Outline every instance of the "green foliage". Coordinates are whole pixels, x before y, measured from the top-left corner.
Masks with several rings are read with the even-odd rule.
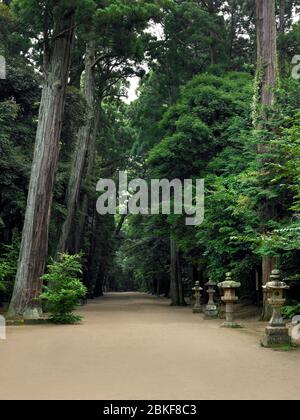
[[[246,197],[243,197],[243,187],[234,174],[238,174],[247,167],[247,162],[253,157],[245,130],[250,130],[249,105],[251,101],[251,77],[245,73],[230,73],[220,77],[205,75],[200,75],[193,79],[182,92],[179,102],[165,113],[161,124],[167,135],[161,142],[150,151],[148,163],[152,173],[161,178],[205,178],[206,186],[206,209],[205,222],[196,232],[189,228],[184,228],[184,219],[172,217],[168,219],[180,248],[186,259],[195,264],[201,264],[200,254],[205,259],[208,271],[218,280],[222,279],[229,265],[245,260],[246,247],[242,248],[230,242],[230,237],[240,232],[241,220],[254,216],[248,206]],[[238,198],[239,206],[235,205]],[[244,154],[240,153],[244,149]]]
[[[205,249],[205,254],[216,278],[220,277],[220,267],[225,265],[234,271],[238,270],[240,278],[247,279],[252,270],[259,265],[259,257],[266,256],[280,257],[280,262],[283,270],[290,274],[297,273],[297,262],[299,246],[298,194],[299,188],[299,118],[297,113],[300,103],[294,82],[289,81],[278,94],[277,110],[273,110],[272,122],[273,132],[247,130],[246,126],[240,125],[241,131],[232,132],[229,138],[238,138],[238,148],[227,146],[222,153],[211,161],[208,166],[210,171],[218,169],[216,176],[210,175],[207,180],[206,218],[204,223],[199,230],[198,236]],[[265,135],[270,145],[270,152],[262,170],[259,162],[256,158],[256,144]],[[257,211],[263,207],[273,209],[274,216],[261,219]]]
[[[299,304],[291,306],[286,306],[282,308],[282,315],[283,315],[285,319],[291,319],[295,316],[298,315],[300,315],[300,302]]]
[[[137,216],[128,218],[128,225],[124,231],[127,239],[123,244],[116,261],[125,273],[134,277],[143,290],[147,286],[149,290],[156,292],[157,281],[166,286],[163,290],[167,289],[170,265],[169,244],[171,231],[179,247],[184,264],[183,269],[190,273],[190,265],[202,270],[207,270],[219,280],[223,279],[230,264],[235,268],[237,276],[251,270],[251,259],[245,256],[251,251],[249,246],[239,246],[230,242],[229,235],[241,232],[240,227],[239,215],[245,217],[245,208],[250,218],[246,200],[240,197],[240,204],[245,203],[240,211],[234,208],[237,195],[242,193],[242,185],[235,181],[233,175],[225,181],[223,174],[238,173],[245,169],[255,154],[247,136],[251,124],[249,110],[252,96],[251,77],[248,73],[229,73],[219,77],[207,74],[197,76],[182,89],[180,97],[175,105],[165,109],[157,129],[150,124],[156,110],[152,101],[158,101],[159,97],[155,96],[154,86],[158,85],[154,74],[149,81],[149,85],[144,85],[138,103],[134,104],[129,114],[135,127],[139,127],[145,135],[145,142],[139,145],[143,154],[152,142],[157,143],[148,154],[146,176],[150,178],[197,178],[206,177],[206,216],[203,228],[198,229],[186,227],[183,217],[172,215],[168,217],[156,216],[147,217]],[[229,205],[237,213],[228,221],[229,211],[224,209]],[[146,108],[150,119],[144,119]],[[216,174],[208,176],[208,172]],[[152,88],[150,82],[154,84]]]
[[[92,0],[58,0],[60,1],[52,0],[49,1],[45,0],[40,1],[38,0],[13,0],[12,5],[13,11],[19,18],[26,25],[32,36],[36,36],[37,33],[42,32],[48,34],[49,36],[54,25],[55,20],[64,13],[71,11],[77,11],[77,19],[80,23],[85,21],[87,19],[91,19],[96,6],[96,3]]]
[[[164,291],[167,295],[170,266],[170,236],[176,241],[180,254],[184,275],[191,278],[191,271],[203,280],[210,276],[219,281],[224,279],[225,272],[230,268],[246,290],[253,290],[261,257],[267,255],[279,257],[286,278],[299,277],[300,147],[300,95],[299,82],[288,78],[282,82],[276,94],[277,100],[264,129],[253,130],[252,117],[258,117],[257,96],[253,99],[253,90],[258,91],[260,79],[254,80],[255,56],[255,1],[138,0],[13,0],[10,8],[0,3],[0,53],[7,56],[8,79],[0,82],[0,243],[10,244],[15,233],[21,233],[24,215],[40,95],[43,47],[51,48],[57,20],[62,13],[76,10],[76,40],[70,79],[77,87],[69,87],[63,124],[60,159],[53,197],[53,209],[50,230],[50,255],[56,250],[58,230],[66,214],[65,198],[77,135],[86,117],[86,104],[81,93],[86,42],[95,40],[96,57],[95,78],[98,98],[99,122],[95,150],[90,150],[87,161],[93,169],[88,177],[86,167],[78,199],[78,210],[72,226],[87,214],[83,235],[79,239],[75,228],[69,244],[72,253],[82,249],[87,256],[82,272],[90,294],[96,286],[98,296],[104,283],[116,289],[131,285],[157,293]],[[186,227],[181,216],[130,216],[123,220],[109,215],[101,217],[95,213],[95,185],[99,177],[116,178],[117,171],[126,169],[132,177],[152,178],[205,178],[205,222],[199,227]],[[49,284],[45,292],[59,319],[58,304],[63,297],[77,303],[77,295],[83,286],[77,278],[81,269],[72,256],[62,256],[61,260],[51,264],[45,279]],[[298,54],[300,26],[292,21],[292,11],[297,2],[290,0],[286,2],[286,34],[279,37],[279,47],[285,47],[288,75],[292,55]],[[142,76],[139,99],[129,106],[122,101],[130,76]],[[13,279],[15,271],[14,261],[4,248],[1,252],[0,279]],[[257,145],[265,142],[271,145],[264,162],[257,160]],[[63,318],[59,320],[74,320],[71,311]],[[52,287],[50,283],[57,284],[57,291],[51,295]],[[119,223],[123,222],[121,233],[115,231]],[[65,288],[65,282],[74,286],[76,290]],[[145,60],[149,73],[142,64]]]
[[[208,75],[200,75],[194,78],[183,90],[180,98],[177,103],[164,114],[161,124],[163,129],[166,134],[162,141],[150,151],[148,164],[154,169],[156,175],[169,178],[192,178],[203,174],[208,162],[224,148],[229,138],[232,119],[240,115],[246,115],[251,93],[250,77],[246,74],[239,74],[231,73],[220,77]]]
[[[36,126],[36,121],[40,94],[39,77],[32,64],[27,59],[25,54],[21,55],[21,51],[25,52],[29,42],[22,38],[22,26],[15,15],[14,16],[9,8],[0,4],[0,45],[3,41],[7,64],[7,76],[5,80],[0,80],[0,191],[0,243],[4,245],[12,244],[14,236],[21,234],[26,200]],[[5,254],[4,246],[1,246],[0,255]]]
[[[47,274],[43,275],[43,281],[47,283],[47,286],[44,286],[44,291],[40,298],[46,305],[47,310],[50,312],[52,322],[60,324],[70,324],[79,322],[81,318],[80,316],[73,314],[74,309],[79,305],[79,301],[85,296],[86,288],[77,276],[82,275],[82,270],[81,255],[75,255],[61,254],[58,261],[52,261],[48,266]]]
[[[95,30],[97,34],[101,37],[101,43],[107,45],[106,51],[112,50],[115,58],[122,57],[130,57],[136,61],[141,61],[144,56],[145,44],[149,39],[149,35],[143,33],[150,19],[156,20],[160,14],[159,2],[151,0],[115,0],[113,1],[101,1],[94,18]]]
[[[159,142],[165,134],[161,129],[160,124],[163,115],[168,108],[175,104],[180,95],[180,90],[197,75],[207,73],[222,76],[226,70],[242,70],[253,57],[254,48],[252,23],[254,18],[245,19],[246,15],[252,16],[253,4],[247,1],[240,6],[236,4],[232,5],[220,1],[212,2],[197,2],[193,0],[182,0],[178,1],[170,1],[161,18],[161,28],[162,36],[150,44],[149,59],[151,70],[142,80],[139,99],[133,106],[132,121],[137,130],[137,138],[134,150],[140,161],[144,159],[152,147]],[[246,41],[245,33],[249,34],[252,42]],[[226,12],[228,19],[224,19],[222,12]]]
[[[160,100],[154,89],[158,84],[155,72],[142,88],[140,99],[133,106],[133,122],[145,135],[145,144],[139,144],[139,150],[148,150],[152,140],[154,145],[146,155],[148,177],[171,178],[204,177],[206,185],[205,196],[205,221],[199,228],[185,228],[183,218],[173,216],[166,218],[153,217],[148,220],[138,217],[139,223],[133,223],[134,218],[130,218],[129,236],[136,244],[134,264],[138,277],[144,279],[149,275],[148,284],[158,274],[153,271],[153,259],[144,257],[148,254],[143,247],[140,238],[146,239],[145,226],[149,226],[147,243],[155,243],[153,232],[159,231],[161,237],[167,240],[171,231],[180,249],[184,266],[195,265],[205,278],[212,277],[218,281],[224,280],[225,271],[232,270],[236,278],[241,280],[244,290],[255,290],[255,271],[259,270],[261,256],[278,256],[284,273],[292,278],[299,273],[297,261],[299,257],[299,155],[299,118],[298,113],[300,108],[299,83],[292,80],[284,81],[277,93],[277,105],[265,130],[252,130],[251,107],[253,92],[253,78],[247,73],[230,73],[218,77],[208,74],[197,76],[184,87],[175,105],[162,107],[163,112],[157,126],[153,124],[156,108],[150,108]],[[263,166],[257,158],[257,145],[264,138],[270,145],[270,151]],[[274,208],[274,217],[260,218],[261,205]],[[158,248],[153,248],[152,258],[160,259],[163,254]],[[128,257],[132,251],[130,247],[122,249]],[[125,262],[129,260],[123,256]]]

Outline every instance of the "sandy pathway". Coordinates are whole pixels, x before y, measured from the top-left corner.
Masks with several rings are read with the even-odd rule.
[[[300,352],[280,353],[260,348],[258,335],[245,331],[219,329],[220,321],[203,321],[200,315],[193,315],[190,308],[171,308],[166,300],[152,298],[145,294],[110,294],[102,299],[94,301],[80,310],[85,317],[84,325],[75,326],[42,326],[8,327],[8,340],[0,342],[0,399],[216,399],[300,399]]]

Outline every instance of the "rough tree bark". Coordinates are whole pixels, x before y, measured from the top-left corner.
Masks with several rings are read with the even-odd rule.
[[[61,234],[57,248],[57,255],[68,250],[68,239],[69,239],[75,214],[79,196],[87,153],[93,131],[95,120],[95,102],[96,104],[95,81],[93,64],[95,61],[95,42],[91,41],[86,47],[85,70],[85,97],[88,108],[84,124],[79,131],[77,139],[77,143],[72,166],[68,187],[66,200],[67,214],[65,221],[63,225]]]
[[[212,44],[210,46],[210,57],[211,65],[214,65],[216,62],[215,43],[215,34],[213,30],[210,30],[210,39]],[[216,9],[214,0],[208,0],[207,3],[208,13],[212,16],[214,16],[216,13]]]
[[[171,278],[170,285],[170,292],[171,304],[174,306],[185,306],[186,304],[184,297],[183,287],[182,282],[181,269],[180,258],[177,246],[175,241],[172,238],[170,241],[171,259],[170,280]]]
[[[285,78],[286,76],[286,50],[284,44],[284,40],[283,40],[285,32],[286,26],[286,18],[285,20],[286,12],[286,0],[280,0],[280,3],[279,8],[280,6],[279,19],[280,21],[279,30],[281,37],[280,43],[279,60],[279,65],[281,78]]]
[[[273,106],[275,102],[275,98],[274,89],[276,85],[277,51],[276,28],[276,19],[275,0],[256,0],[257,30],[257,78],[259,82],[259,92],[256,92],[259,96],[257,128],[260,129],[264,128],[267,121],[267,117],[266,108]],[[268,282],[275,263],[273,257],[265,256],[262,262],[262,282],[264,286]],[[274,216],[274,212],[272,206],[268,206],[268,203],[261,203],[261,216],[262,220],[268,220]],[[265,161],[265,154],[269,152],[269,145],[264,142],[258,145],[258,155],[263,165]],[[268,320],[270,316],[270,312],[265,298],[264,309],[262,317],[264,320]]]
[[[28,195],[17,274],[13,294],[8,313],[9,317],[35,318],[40,316],[41,312],[40,304],[36,299],[40,294],[42,286],[41,276],[43,275],[48,252],[48,234],[52,200],[52,193],[59,152],[59,146],[65,102],[66,90],[68,79],[74,35],[75,8],[68,8],[55,21],[52,41],[44,52],[45,76],[40,107],[33,162]]]
[[[104,296],[103,295],[103,289],[104,279],[103,272],[103,268],[102,266],[102,270],[98,270],[98,274],[95,285],[94,292],[94,296],[95,298]]]
[[[274,89],[276,85],[277,57],[277,42],[276,23],[275,4],[275,0],[263,0],[263,14],[264,18],[263,25],[263,46],[262,50],[263,54],[262,61],[265,68],[265,74],[263,82],[262,93],[262,102],[263,106],[270,106],[274,105],[275,100],[275,96]]]
[[[87,155],[87,161],[85,177],[85,181],[88,186],[91,183],[94,176],[95,169],[96,151],[96,139],[99,127],[100,119],[100,108],[101,100],[99,97],[99,106],[95,110],[95,115],[92,133],[90,139],[88,146]],[[85,191],[81,201],[79,215],[79,219],[76,228],[75,240],[74,249],[75,253],[80,252],[83,233],[84,231],[88,213],[89,205],[89,196],[87,191]],[[96,186],[96,180],[95,183]]]
[[[236,36],[237,24],[237,5],[235,0],[233,0],[231,6],[231,10],[230,37],[230,42],[229,55],[231,59],[233,55],[233,49]]]

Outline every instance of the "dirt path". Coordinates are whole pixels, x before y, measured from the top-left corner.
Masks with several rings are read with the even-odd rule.
[[[0,341],[0,399],[199,399],[300,399],[300,352],[280,353],[260,348],[258,335],[244,330],[225,330],[219,328],[220,321],[203,321],[200,315],[193,315],[190,308],[171,308],[166,300],[152,298],[144,294],[110,294],[103,299],[94,301],[80,311],[85,317],[84,325],[75,326],[41,326],[9,327],[7,341]]]

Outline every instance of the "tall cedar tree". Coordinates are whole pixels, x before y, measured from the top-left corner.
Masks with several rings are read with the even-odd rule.
[[[268,109],[274,105],[275,99],[274,89],[276,85],[277,57],[276,22],[276,17],[275,0],[257,0],[256,4],[257,24],[257,72],[258,90],[259,99],[257,111],[257,121],[256,128],[261,129],[266,128],[268,119]],[[270,275],[274,266],[274,258],[270,256],[264,256],[262,263],[262,281],[264,286],[270,279]],[[274,216],[274,210],[267,201],[261,203],[261,216],[262,220],[268,220]],[[258,146],[258,154],[263,166],[269,151],[269,145],[262,141]],[[265,313],[263,317],[269,317]],[[264,306],[266,307],[266,301]]]
[[[43,57],[44,69],[44,78],[34,153],[24,225],[23,230],[18,269],[13,294],[8,313],[8,317],[35,318],[41,316],[41,309],[37,299],[42,290],[42,283],[41,278],[44,272],[48,251],[48,236],[52,201],[53,187],[58,160],[60,139],[65,103],[66,91],[70,68],[72,48],[74,39],[76,12],[82,2],[66,1],[46,1],[43,8],[37,0],[25,1],[21,0],[17,2],[20,12],[25,12],[25,18],[30,19],[34,16],[33,25],[39,17],[39,27],[43,32],[44,52]]]

